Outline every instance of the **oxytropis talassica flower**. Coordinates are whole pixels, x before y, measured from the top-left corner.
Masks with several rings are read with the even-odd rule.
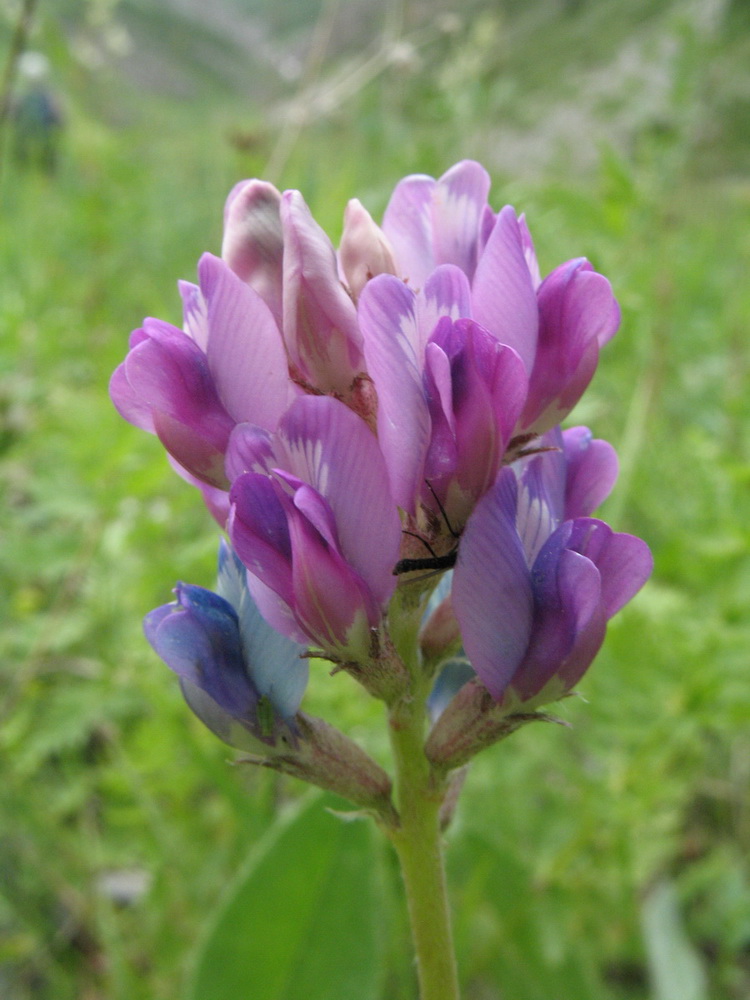
[[[578,682],[602,644],[607,621],[641,588],[652,568],[646,544],[590,516],[614,485],[618,467],[613,449],[584,428],[560,429],[594,374],[600,349],[617,331],[620,313],[608,281],[581,258],[567,261],[542,280],[526,220],[507,205],[496,213],[488,206],[489,176],[479,164],[464,160],[437,180],[419,174],[397,184],[379,227],[358,201],[349,202],[338,254],[297,191],[280,192],[258,179],[240,183],[227,199],[222,257],[202,256],[196,285],[181,281],[183,328],[150,318],[131,337],[130,351],[111,379],[112,400],[126,420],[158,436],[180,475],[199,487],[210,510],[231,537],[234,553],[221,556],[219,594],[180,584],[176,604],[155,610],[146,618],[147,637],[178,675],[191,707],[221,737],[235,744],[238,730],[270,747],[283,731],[293,741],[310,649],[347,668],[358,663],[360,680],[416,644],[425,669],[439,678],[433,705],[432,758],[452,765],[470,751],[456,748],[456,734],[473,712],[518,713],[559,698]],[[400,616],[421,634],[410,646]],[[395,697],[398,685],[371,687]]]

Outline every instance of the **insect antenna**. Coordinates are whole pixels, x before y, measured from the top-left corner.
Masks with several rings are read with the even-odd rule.
[[[457,539],[460,537],[460,533],[455,531],[449,520],[444,507],[430,481],[425,478],[425,482],[433,497],[443,519],[452,537]]]
[[[537,447],[524,448],[514,454],[512,461],[534,455],[550,452],[558,452],[562,450],[556,446],[541,446]]]
[[[402,529],[402,533],[415,538],[423,544],[429,552],[432,558],[438,558],[434,550],[428,541],[416,532],[406,529]]]

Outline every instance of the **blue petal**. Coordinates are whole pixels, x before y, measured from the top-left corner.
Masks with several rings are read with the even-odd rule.
[[[232,605],[238,616],[240,635],[246,669],[260,694],[267,697],[282,718],[288,719],[296,714],[308,682],[309,659],[301,657],[307,648],[274,630],[263,618],[247,589],[245,568],[229,545],[222,539],[220,546],[218,588],[219,594]]]
[[[144,621],[144,630],[147,638],[157,653],[180,677],[204,690],[221,708],[238,718],[254,714],[259,695],[245,669],[237,614],[229,603],[219,596],[200,587],[179,584],[176,590],[178,602],[159,608],[147,615]]]
[[[193,712],[207,728],[225,743],[237,749],[254,753],[267,753],[267,747],[275,745],[279,722],[274,719],[274,725],[264,731],[256,718],[246,719],[238,719],[219,706],[205,690],[181,677],[180,685],[184,699]]]
[[[453,575],[452,569],[442,575],[437,585],[431,593],[421,620],[423,626],[429,619],[432,614],[450,593],[452,585]]]
[[[432,724],[436,722],[456,693],[471,679],[477,675],[467,660],[452,659],[445,664],[434,685],[427,702],[428,711]]]

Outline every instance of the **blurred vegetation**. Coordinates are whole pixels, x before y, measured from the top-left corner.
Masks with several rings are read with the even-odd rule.
[[[214,5],[236,19],[208,24],[189,3],[59,1],[42,6],[30,43],[48,55],[67,116],[58,172],[52,176],[4,162],[0,192],[0,994],[12,1000],[169,1000],[179,995],[206,923],[248,851],[301,787],[227,762],[233,754],[199,726],[140,633],[142,614],[165,601],[176,578],[211,586],[217,534],[193,492],[171,473],[157,442],[120,421],[107,399],[107,377],[125,353],[127,334],[148,313],[179,323],[178,277],[193,278],[199,253],[220,248],[222,200],[235,180],[256,174],[302,190],[320,222],[337,238],[345,201],[357,195],[378,218],[397,179],[408,172],[440,173],[461,157],[481,158],[494,174],[493,201],[526,211],[544,270],[584,253],[614,282],[624,321],[575,417],[615,443],[622,458],[621,482],[602,514],[618,529],[642,534],[655,550],[655,579],[614,623],[599,661],[560,713],[574,728],[528,727],[473,765],[448,843],[465,1000],[744,1000],[750,992],[750,469],[747,323],[750,316],[750,18],[744,3],[641,0],[475,3],[454,13],[448,4],[268,3],[258,0]],[[320,666],[306,705],[384,755],[379,714],[345,677],[330,678]],[[413,998],[412,970],[394,910],[380,997]],[[0,42],[10,39],[15,7],[0,4]],[[396,885],[391,861],[381,857],[382,881]]]

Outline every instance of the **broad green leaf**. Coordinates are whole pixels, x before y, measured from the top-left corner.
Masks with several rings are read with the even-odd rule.
[[[209,926],[187,993],[188,1000],[325,1000],[335,997],[373,1000],[378,982],[378,920],[370,826],[363,822],[345,822],[324,808],[332,800],[316,795],[305,800],[292,816],[277,823],[251,855]]]
[[[654,1000],[707,1000],[706,976],[700,958],[686,935],[674,887],[670,882],[662,881],[655,885],[644,900],[641,917]]]

